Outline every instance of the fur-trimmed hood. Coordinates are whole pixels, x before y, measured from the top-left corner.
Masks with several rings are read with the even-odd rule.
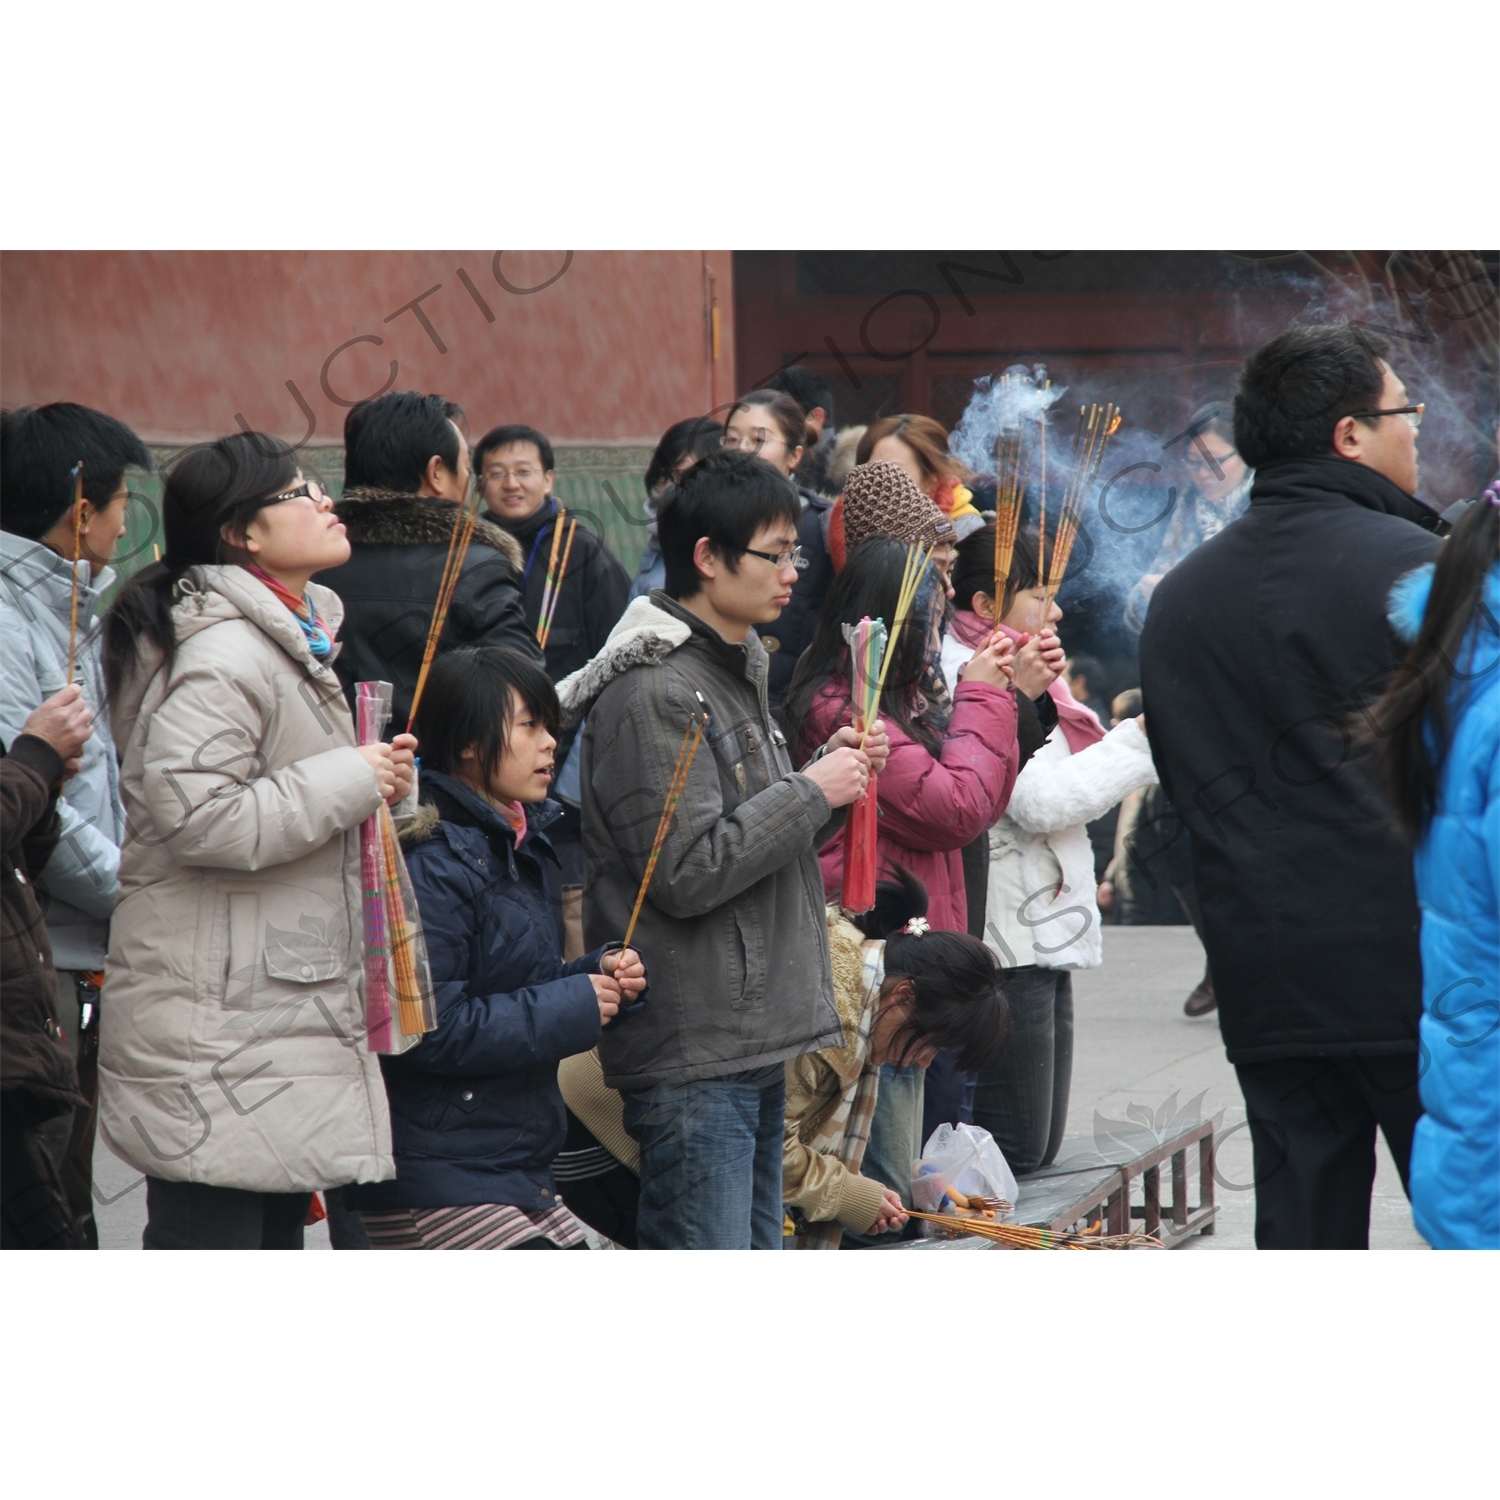
[[[423,544],[449,546],[458,506],[419,495],[368,487],[356,487],[346,491],[335,510],[345,525],[349,541],[354,545],[399,546]],[[519,574],[524,562],[519,543],[502,528],[482,516],[477,519],[472,540],[503,554]]]
[[[633,599],[598,654],[583,667],[556,684],[564,728],[576,725],[586,714],[593,702],[615,678],[638,666],[660,662],[688,641],[692,627],[653,604],[648,595]]]

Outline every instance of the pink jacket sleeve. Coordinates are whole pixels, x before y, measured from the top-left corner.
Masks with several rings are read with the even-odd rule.
[[[1007,807],[1018,772],[1017,713],[1013,693],[987,684],[960,682],[954,697],[953,714],[938,759],[887,720],[892,753],[877,782],[881,833],[908,848],[942,852],[961,848],[994,825]]]

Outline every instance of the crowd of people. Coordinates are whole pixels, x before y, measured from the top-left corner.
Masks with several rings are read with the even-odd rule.
[[[1234,401],[1195,415],[1186,494],[1122,615],[1140,639],[1140,682],[1105,699],[1101,663],[1064,649],[1065,617],[1038,564],[1048,540],[1031,506],[997,587],[993,489],[951,457],[942,425],[913,413],[839,431],[827,385],[795,364],[711,417],[686,417],[665,432],[645,474],[649,535],[633,581],[599,536],[567,526],[549,437],[523,422],[493,426],[471,448],[465,411],[439,394],[392,391],[350,409],[337,499],[275,437],[246,431],[186,450],[163,476],[159,557],[120,581],[109,564],[126,527],[127,473],[152,463],[139,437],[114,417],[66,402],[4,413],[0,709],[4,798],[3,1235],[6,1247],[95,1247],[91,1166],[96,1137],[146,1177],[146,1248],[300,1248],[309,1217],[326,1215],[334,1248],[864,1248],[912,1236],[912,1165],[942,1123],[982,1126],[1021,1179],[1056,1161],[1068,1117],[1074,1038],[1072,972],[1102,963],[1106,919],[1191,921],[1208,958],[1187,1014],[1216,1013],[1250,1116],[1260,1247],[1366,1246],[1377,1128],[1388,1144],[1432,1245],[1500,1247],[1500,496],[1493,487],[1451,524],[1416,496],[1419,420],[1383,345],[1361,329],[1313,325],[1281,334],[1246,361]],[[405,1051],[367,1045],[360,828],[390,808],[429,960],[437,1024]],[[866,726],[851,690],[849,628],[898,616],[914,547],[929,558]],[[845,909],[845,819],[867,793],[877,807],[875,904]],[[393,734],[362,744],[351,709],[362,682],[390,683]],[[433,661],[423,666],[440,591],[457,565]],[[476,487],[481,508],[465,551],[454,542]]]

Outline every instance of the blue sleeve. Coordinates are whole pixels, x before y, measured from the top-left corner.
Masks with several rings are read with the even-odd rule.
[[[555,1062],[593,1047],[600,1039],[600,1015],[592,984],[583,972],[508,992],[471,994],[469,982],[476,932],[475,905],[479,885],[463,866],[434,852],[434,857],[413,856],[409,869],[418,900],[435,993],[439,1025],[415,1047],[394,1060],[399,1067],[445,1076],[493,1076]]]

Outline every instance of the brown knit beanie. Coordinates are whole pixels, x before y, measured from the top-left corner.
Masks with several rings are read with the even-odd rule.
[[[846,556],[864,541],[876,536],[886,536],[930,548],[938,544],[957,540],[954,525],[897,464],[886,460],[857,466],[850,472],[841,498],[843,551]]]

